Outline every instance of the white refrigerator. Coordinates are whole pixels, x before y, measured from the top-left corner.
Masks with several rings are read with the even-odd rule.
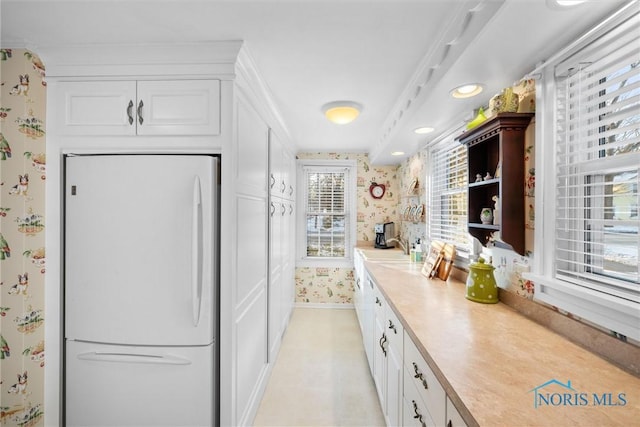
[[[123,154],[119,155],[70,155],[65,157],[64,244],[65,418],[67,426],[208,426],[216,424],[217,402],[218,353],[216,339],[218,335],[219,193],[219,157],[204,155],[178,155]]]

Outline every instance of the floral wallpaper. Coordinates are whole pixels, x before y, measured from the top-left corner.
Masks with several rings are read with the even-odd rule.
[[[330,153],[317,152],[313,153],[298,153],[297,159],[314,159],[357,160],[357,236],[358,244],[372,245],[375,240],[374,225],[380,222],[394,222],[396,234],[400,231],[400,226],[398,214],[399,192],[398,170],[397,166],[372,166],[369,161],[368,155],[363,153]],[[353,268],[301,267],[297,267],[295,272],[296,302],[303,303],[353,304],[354,278]],[[374,199],[369,193],[369,186],[373,182],[385,185],[386,191],[382,199]]]
[[[0,315],[0,425],[29,427],[44,425],[44,324],[45,242],[44,238],[45,216],[45,181],[46,177],[45,138],[46,83],[44,79],[44,67],[37,56],[23,49],[0,49]]]

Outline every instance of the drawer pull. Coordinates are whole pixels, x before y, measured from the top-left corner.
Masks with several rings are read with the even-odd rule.
[[[377,297],[376,298],[375,303],[381,307],[382,305],[382,304],[381,300]]]
[[[425,423],[424,423],[422,414],[420,414],[418,410],[418,406],[414,399],[412,402],[414,410],[415,416],[414,414],[413,418],[418,420],[423,427],[426,427]]]
[[[426,380],[427,379],[424,379],[423,375],[419,370],[417,364],[414,362],[412,362],[414,369],[415,374],[414,377],[415,378],[420,380],[424,388],[424,389],[428,390],[428,384]]]
[[[452,420],[448,420],[447,425],[447,427],[453,427]]]
[[[274,188],[275,182],[276,181],[274,175],[272,174],[274,173],[270,174],[270,187],[272,190],[273,186]]]
[[[389,324],[388,329],[389,329],[393,330],[395,334],[397,334],[397,330],[395,326],[391,320],[389,320]]]

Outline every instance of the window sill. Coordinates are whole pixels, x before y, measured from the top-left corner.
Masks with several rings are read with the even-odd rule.
[[[548,276],[524,272],[523,277],[534,282],[535,286],[534,300],[545,303],[600,326],[638,341],[640,341],[640,305],[634,302],[615,297],[596,291],[566,282],[560,281]]]
[[[306,267],[313,268],[318,267],[341,268],[353,268],[354,264],[352,258],[329,258],[325,259],[315,258],[311,259],[308,258],[296,259],[296,267]]]

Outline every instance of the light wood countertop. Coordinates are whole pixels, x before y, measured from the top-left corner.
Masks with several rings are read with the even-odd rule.
[[[628,373],[550,330],[528,319],[504,304],[481,304],[465,299],[465,284],[452,279],[446,282],[436,279],[427,279],[420,272],[421,264],[364,261],[366,268],[441,383],[450,398],[469,426],[562,426],[566,425],[595,426],[615,425],[626,426],[640,426],[640,379]],[[550,396],[552,404],[541,403],[535,408],[536,392]],[[565,384],[570,381],[571,391],[556,383],[539,387],[552,380]],[[594,405],[594,393],[601,403]],[[604,395],[609,405],[602,404]]]

